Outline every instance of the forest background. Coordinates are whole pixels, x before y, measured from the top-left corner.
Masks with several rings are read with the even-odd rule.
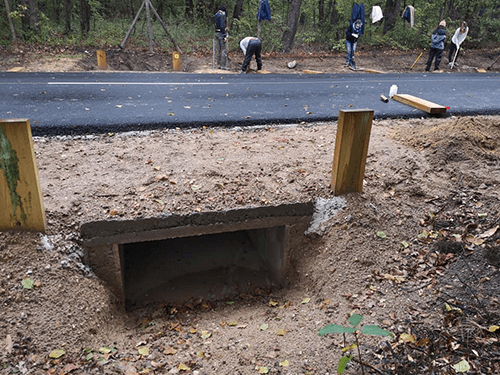
[[[139,12],[143,0],[4,0],[0,6],[0,48],[7,49],[17,44],[43,45],[51,47],[104,49],[119,46],[130,27],[135,16],[140,15],[137,23],[128,40],[128,45],[147,46],[149,42],[145,11]],[[429,36],[440,20],[445,19],[448,25],[447,30],[451,35],[464,19],[470,28],[466,43],[469,48],[495,46],[500,39],[500,4],[498,0],[416,0],[412,1],[390,0],[372,0],[361,2],[365,6],[366,18],[365,33],[359,41],[368,45],[399,48],[403,50],[428,47]],[[212,53],[213,15],[222,4],[227,7],[229,30],[229,50],[238,49],[238,41],[245,36],[257,36],[259,0],[149,0],[165,24],[171,37],[167,37],[164,28],[151,14],[154,50],[170,51],[175,49],[172,40],[187,54],[208,54]],[[349,23],[353,0],[270,0],[272,20],[260,22],[260,34],[264,52],[290,52],[294,47],[317,51],[345,51],[345,30]],[[407,4],[415,8],[415,22],[413,27],[401,17]],[[382,8],[384,18],[373,25],[370,18],[372,7],[377,5]]]

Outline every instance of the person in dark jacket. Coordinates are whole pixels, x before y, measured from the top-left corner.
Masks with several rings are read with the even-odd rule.
[[[356,67],[354,59],[354,55],[359,37],[362,30],[362,25],[363,25],[362,21],[359,19],[351,23],[350,24],[346,31],[346,53],[347,51],[346,60],[346,66],[356,71]]]
[[[227,51],[226,47],[228,27],[226,25],[226,6],[221,6],[218,11],[214,16],[215,32],[215,36],[217,43],[217,64],[219,69],[227,69]]]
[[[427,60],[427,65],[425,71],[429,72],[434,58],[435,60],[434,70],[439,70],[439,66],[441,61],[445,45],[446,35],[446,21],[442,19],[437,28],[433,32],[431,36],[431,43],[428,61]]]

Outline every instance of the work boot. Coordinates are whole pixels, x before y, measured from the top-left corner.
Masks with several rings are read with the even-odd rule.
[[[356,66],[354,61],[350,64],[349,68],[355,71],[356,70]]]

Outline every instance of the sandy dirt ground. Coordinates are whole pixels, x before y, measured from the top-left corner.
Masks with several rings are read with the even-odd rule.
[[[84,222],[154,217],[170,213],[187,213],[312,201],[333,196],[330,185],[337,122],[253,128],[164,131],[72,137],[35,137],[34,144],[48,226],[47,234],[0,231],[0,373],[45,374],[335,374],[344,347],[353,343],[353,335],[318,335],[319,330],[330,323],[346,326],[352,313],[365,317],[360,326],[377,325],[393,333],[393,337],[374,337],[360,334],[360,350],[352,348],[345,353],[356,355],[345,373],[365,374],[455,374],[459,363],[470,366],[469,374],[500,374],[499,300],[500,276],[500,116],[373,121],[362,193],[345,194],[346,208],[323,222],[318,230],[304,237],[303,248],[294,263],[293,272],[282,288],[258,291],[222,300],[198,300],[176,305],[163,302],[126,312],[108,288],[84,264],[79,227]],[[340,56],[322,58],[323,65],[307,65],[307,69],[327,70],[333,60],[343,63]],[[288,55],[274,66],[291,59]],[[491,61],[484,57],[482,67]]]

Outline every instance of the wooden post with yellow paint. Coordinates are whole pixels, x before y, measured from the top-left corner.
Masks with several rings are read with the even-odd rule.
[[[181,71],[181,56],[179,52],[175,51],[174,53],[173,51],[173,71]]]
[[[43,207],[33,144],[30,124],[28,119],[11,119],[9,120],[0,120],[0,230],[16,229],[45,232],[46,228],[45,214]]]
[[[96,53],[97,57],[97,61],[98,69],[101,70],[105,70],[107,69],[106,52],[105,50],[97,50]]]
[[[363,181],[367,156],[372,123],[374,111],[369,109],[360,109],[358,110],[340,110],[339,114],[332,171],[331,186],[335,195],[338,195],[350,192],[361,192],[363,187]]]

